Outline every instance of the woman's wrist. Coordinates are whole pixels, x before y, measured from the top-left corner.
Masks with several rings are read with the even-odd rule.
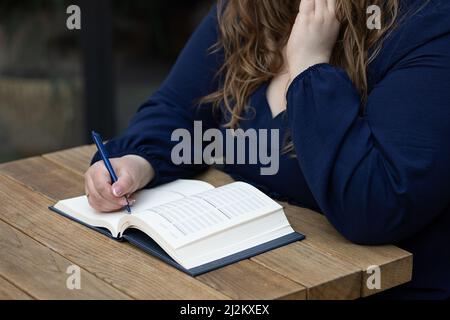
[[[313,58],[307,59],[299,59],[299,61],[303,61],[302,63],[295,66],[289,66],[289,72],[291,80],[291,82],[302,73],[311,67],[312,67],[319,64],[329,63],[331,58],[327,57],[322,57],[318,56]]]
[[[123,157],[131,161],[132,161],[137,180],[136,181],[138,185],[138,189],[142,189],[152,182],[155,176],[155,172],[153,166],[144,158],[140,156],[136,155],[128,155]]]

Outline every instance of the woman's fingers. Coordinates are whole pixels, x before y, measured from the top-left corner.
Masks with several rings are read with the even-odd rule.
[[[308,16],[314,14],[315,6],[315,0],[301,0],[300,5],[299,14],[302,16]]]
[[[122,197],[118,197],[114,196],[112,189],[111,183],[111,179],[108,172],[104,166],[98,165],[94,165],[88,172],[86,175],[86,185],[87,193],[89,200],[90,204],[97,210],[104,212],[108,212],[115,211],[120,209],[126,204],[126,200]]]
[[[118,177],[117,183],[112,183],[110,175],[108,171],[102,162],[98,162],[91,166],[85,175],[85,187],[89,200],[90,205],[95,209],[101,212],[111,212],[120,210],[127,205],[127,199],[124,197],[128,196],[129,204],[134,205],[134,194],[137,190],[143,188],[151,182],[155,175],[153,168],[146,159],[136,156],[126,156],[124,157],[110,160]]]
[[[132,193],[136,191],[136,189],[134,186],[135,182],[127,172],[120,172],[119,179],[116,183],[114,183],[112,187],[112,191],[115,197],[122,197],[126,195],[130,195]]]
[[[329,12],[335,14],[336,10],[336,0],[327,0],[327,4],[328,10]]]
[[[323,20],[328,10],[327,5],[327,0],[315,0],[315,4],[314,13],[315,18]]]
[[[339,32],[340,27],[339,22],[336,18],[335,10],[336,2],[333,0],[301,0],[300,5],[300,11],[291,32],[286,49],[286,59],[291,79],[293,79],[308,68],[314,65],[322,63],[329,63]]]
[[[111,212],[119,210],[123,205],[111,201],[104,198],[98,191],[93,181],[89,175],[86,179],[86,193],[88,197],[89,204],[95,209],[101,212]]]
[[[335,16],[336,0],[301,0],[300,4],[300,8],[299,17],[314,17],[316,22],[326,22],[330,16]]]
[[[123,195],[119,196],[116,196],[113,192],[112,187],[109,181],[96,177],[98,178],[93,178],[94,186],[101,197],[107,202],[115,205],[114,207],[120,206],[119,207],[126,205],[126,200],[125,200]]]

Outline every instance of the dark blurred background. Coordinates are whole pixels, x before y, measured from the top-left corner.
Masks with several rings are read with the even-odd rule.
[[[0,0],[0,163],[89,143],[89,129],[97,129],[108,139],[123,130],[136,110],[160,85],[190,35],[215,1],[208,0],[58,0]],[[81,9],[81,30],[67,30],[67,6],[77,4]]]

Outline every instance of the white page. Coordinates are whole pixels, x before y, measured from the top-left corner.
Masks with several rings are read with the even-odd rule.
[[[243,251],[279,238],[285,236],[294,232],[282,211],[278,211],[246,223],[240,224],[224,232],[217,233],[205,239],[187,245],[176,250],[176,254],[188,269],[229,256],[235,253]]]
[[[125,208],[117,212],[111,213],[105,213],[97,211],[90,206],[86,196],[66,200],[59,202],[74,212],[78,213],[76,218],[85,222],[92,223],[99,221],[104,221],[111,225],[116,229],[119,228],[120,220],[129,216],[129,214]],[[136,214],[154,206],[158,206],[173,201],[178,200],[184,197],[178,193],[155,189],[150,190],[142,190],[136,194],[136,203],[132,208],[132,214]]]
[[[271,199],[255,188],[247,184],[241,183],[234,183],[223,187],[212,190],[160,206],[151,208],[139,214],[139,218],[145,223],[152,226],[174,247],[178,248],[187,244],[228,228],[252,219],[260,215],[267,214],[283,208]]]
[[[171,202],[160,206],[151,208],[136,216],[148,225],[157,226],[155,229],[167,236],[171,237],[167,240],[171,242],[177,242],[184,241],[189,238],[205,231],[209,230],[215,226],[228,223],[229,219],[225,215],[205,201],[188,197],[190,198],[184,198],[178,201]]]
[[[131,208],[132,210],[132,214],[138,214],[150,208],[159,206],[165,204],[169,202],[178,200],[184,198],[181,194],[164,190],[156,189],[150,189],[148,190],[143,190],[137,193],[135,197],[136,201],[135,205]]]
[[[206,192],[206,191],[214,189],[214,186],[202,181],[194,180],[178,180],[158,187],[157,190],[161,190],[173,192],[181,194],[185,197],[200,193]]]
[[[177,180],[177,181],[164,185],[158,187],[153,189],[143,190],[136,194],[136,203],[132,209],[133,213],[138,215],[152,208],[160,206],[192,195],[215,189],[211,185],[201,181],[191,180]]]
[[[281,206],[266,195],[254,187],[245,183],[237,182],[200,194],[194,195],[195,198],[203,199],[219,210],[231,220],[245,216],[252,215],[256,212],[267,211],[272,211],[282,209]]]
[[[101,223],[97,223],[103,221],[110,225],[114,228],[112,231],[114,237],[118,232],[118,226],[121,219],[128,215],[125,212],[125,210],[120,212],[107,214],[99,212],[93,209],[89,204],[88,200],[86,196],[81,196],[83,197],[79,197],[66,200],[60,202],[56,207],[60,204],[69,209],[73,217],[83,222],[90,224],[94,226],[102,226]],[[65,212],[63,213],[69,214],[69,212]]]
[[[188,180],[180,180],[152,189],[139,191],[136,195],[136,203],[132,208],[132,214],[137,216],[141,212],[149,208],[181,199],[184,197],[200,192],[204,192],[208,190],[214,189],[214,187],[202,181]],[[103,213],[95,210],[90,206],[86,196],[79,197],[65,200],[59,202],[56,207],[62,206],[70,210],[70,212],[64,212],[83,222],[96,226],[105,226],[105,222],[113,228],[112,232],[116,235],[119,232],[121,219],[125,219],[130,216],[125,209],[115,213]]]

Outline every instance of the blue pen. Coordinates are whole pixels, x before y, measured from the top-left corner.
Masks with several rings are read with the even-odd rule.
[[[110,162],[108,154],[104,146],[101,136],[97,133],[93,131],[92,133],[92,137],[96,145],[100,155],[111,177],[113,183],[115,183],[119,180]],[[127,212],[131,214],[131,208],[127,196],[125,196],[125,198],[127,202],[126,208]]]

